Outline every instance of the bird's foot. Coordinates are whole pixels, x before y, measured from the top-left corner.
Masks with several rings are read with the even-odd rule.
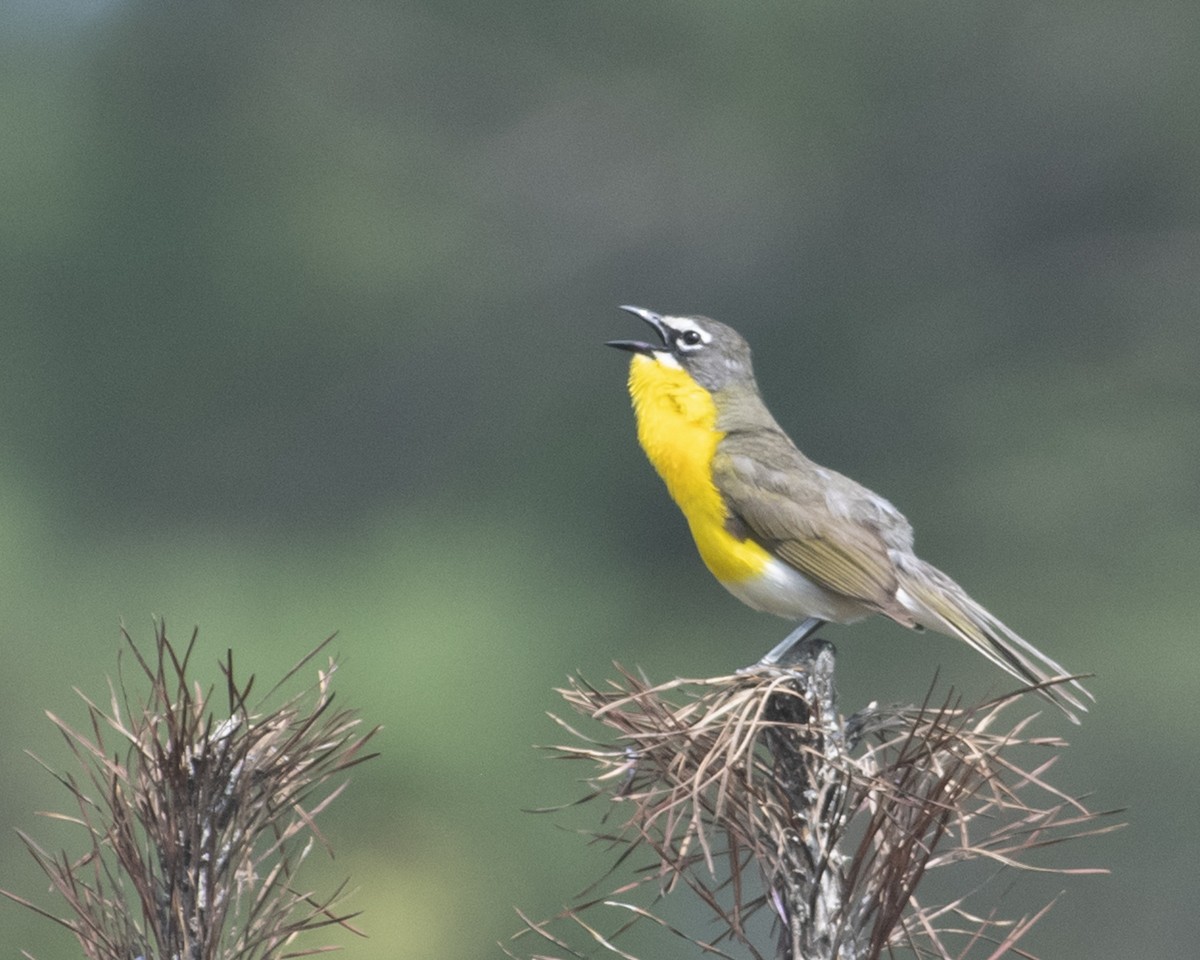
[[[739,674],[752,673],[764,668],[791,666],[793,660],[802,659],[802,655],[797,657],[798,648],[826,622],[813,616],[801,622],[798,626],[756,663],[740,669]]]

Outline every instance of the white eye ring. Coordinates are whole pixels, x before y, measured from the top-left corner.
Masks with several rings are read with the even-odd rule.
[[[680,353],[697,351],[712,341],[711,335],[701,328],[695,319],[690,317],[663,317],[664,325],[669,331],[669,341],[672,349]]]

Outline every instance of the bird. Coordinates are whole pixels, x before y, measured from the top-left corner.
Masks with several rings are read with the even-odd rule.
[[[927,629],[961,640],[1012,676],[1038,690],[1076,724],[1092,695],[1065,669],[995,617],[945,573],[916,556],[912,525],[891,502],[855,481],[804,456],[763,402],[753,371],[749,344],[733,327],[701,315],[665,316],[641,307],[621,306],[654,329],[660,343],[620,339],[606,345],[632,353],[628,381],[640,445],[685,517],[702,560],[716,579],[733,595],[752,608],[797,621],[800,625],[758,663],[778,666],[798,644],[825,623],[849,624],[877,613],[911,629]]]

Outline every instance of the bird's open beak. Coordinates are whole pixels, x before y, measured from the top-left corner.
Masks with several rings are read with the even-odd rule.
[[[621,306],[620,309],[636,316],[652,326],[662,341],[660,345],[656,345],[641,341],[629,340],[614,340],[606,342],[608,346],[636,353],[649,354],[667,349],[668,339],[665,326],[660,315],[647,309],[633,306]]]

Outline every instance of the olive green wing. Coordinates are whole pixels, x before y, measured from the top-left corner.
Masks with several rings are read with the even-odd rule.
[[[730,530],[759,541],[777,557],[826,589],[864,602],[889,613],[894,612],[897,582],[887,543],[870,516],[858,517],[854,511],[836,512],[830,505],[853,495],[856,490],[871,494],[841,475],[821,468],[806,459],[788,443],[786,448],[741,451],[719,450],[712,463],[714,483],[722,494],[730,515]]]

